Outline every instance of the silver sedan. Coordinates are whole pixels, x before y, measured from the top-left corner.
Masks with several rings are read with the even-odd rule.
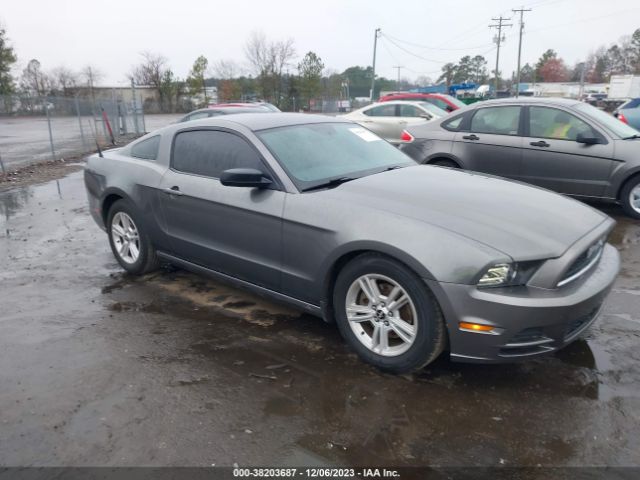
[[[402,133],[407,127],[423,125],[431,121],[448,116],[447,112],[426,101],[389,101],[380,103],[375,103],[342,116],[365,127],[391,143],[398,144],[403,142]]]

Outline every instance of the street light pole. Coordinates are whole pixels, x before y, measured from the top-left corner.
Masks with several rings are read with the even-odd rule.
[[[378,36],[381,30],[380,28],[376,28],[374,35],[373,61],[372,64],[372,78],[371,85],[370,100],[372,103],[374,99],[375,79],[376,54],[377,43]]]

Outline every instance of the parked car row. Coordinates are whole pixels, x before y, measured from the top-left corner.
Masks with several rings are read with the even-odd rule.
[[[584,180],[573,183],[600,193],[609,190],[625,176],[632,173],[631,152],[637,145],[623,123],[564,102],[559,105],[517,102],[488,103],[408,127],[414,140],[399,150],[371,131],[342,117],[277,113],[235,113],[174,124],[140,138],[129,145],[90,157],[84,170],[91,215],[106,232],[114,257],[130,274],[144,274],[166,262],[258,292],[336,323],[343,337],[363,360],[390,372],[405,372],[421,368],[447,350],[452,360],[493,363],[534,357],[558,350],[580,336],[596,320],[621,266],[617,250],[606,242],[615,222],[599,211],[567,197],[495,176],[421,164],[438,159],[460,162],[457,166],[496,173],[534,182],[545,173],[522,173],[522,165],[531,161],[543,172],[557,163],[566,166],[552,175],[555,180],[584,175]],[[404,107],[383,101],[395,113]],[[535,152],[554,152],[548,158]]]
[[[612,116],[588,104],[574,100],[523,97],[488,101],[474,104],[447,117],[427,124],[408,128],[408,141],[399,147],[418,162],[471,170],[514,179],[580,198],[619,202],[629,216],[640,219],[640,133]]]

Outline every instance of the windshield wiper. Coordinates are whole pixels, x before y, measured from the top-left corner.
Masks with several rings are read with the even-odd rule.
[[[636,139],[640,138],[640,134],[636,134],[632,135],[628,137],[624,137],[623,140]]]
[[[301,190],[303,192],[332,187],[337,186],[350,181],[355,180],[361,177],[338,177],[340,178],[335,178],[323,183],[308,187]]]

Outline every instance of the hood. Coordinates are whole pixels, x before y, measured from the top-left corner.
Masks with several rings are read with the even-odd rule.
[[[502,252],[519,261],[532,259],[553,258],[561,255],[574,243],[605,220],[606,215],[577,201],[543,189],[487,175],[432,166],[422,165],[399,169],[368,176],[319,193],[330,196],[337,201],[345,204],[354,203],[383,212],[387,212],[427,223],[472,239]]]

